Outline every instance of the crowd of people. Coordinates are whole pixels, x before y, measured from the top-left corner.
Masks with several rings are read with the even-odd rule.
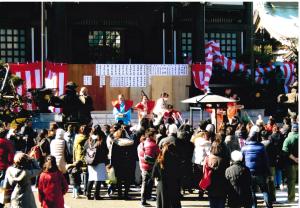
[[[157,208],[179,208],[185,192],[196,193],[199,200],[203,200],[204,194],[208,195],[210,207],[246,207],[257,207],[256,191],[258,185],[263,195],[266,207],[272,207],[276,200],[276,190],[281,189],[287,184],[289,202],[295,202],[295,186],[297,182],[298,166],[298,115],[283,118],[283,125],[277,124],[271,115],[266,125],[260,117],[254,122],[243,123],[236,117],[230,120],[224,119],[216,133],[215,125],[209,120],[200,121],[199,126],[195,129],[186,122],[182,121],[180,113],[166,104],[168,94],[163,92],[161,98],[156,104],[152,102],[147,104],[149,100],[146,95],[142,95],[142,101],[133,108],[139,111],[139,125],[132,127],[130,123],[130,113],[133,103],[125,100],[123,95],[119,95],[118,101],[113,102],[116,124],[100,126],[98,123],[92,126],[89,119],[87,124],[79,125],[69,124],[65,128],[54,122],[50,124],[49,128],[36,132],[29,120],[24,126],[18,125],[14,128],[8,123],[0,123],[0,180],[5,194],[9,194],[10,198],[3,202],[10,202],[11,207],[36,207],[31,185],[35,185],[38,190],[38,199],[42,207],[64,207],[64,196],[67,192],[70,184],[73,199],[85,197],[89,200],[115,197],[119,199],[130,199],[130,189],[131,185],[141,186],[140,204],[147,207],[149,200],[156,200]],[[199,182],[208,176],[204,174],[206,167],[209,171],[209,183],[206,189],[199,188]],[[153,187],[156,187],[156,196],[152,194]],[[101,192],[101,187],[106,193]]]

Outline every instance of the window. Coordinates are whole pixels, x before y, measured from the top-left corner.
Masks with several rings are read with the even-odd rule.
[[[106,31],[98,30],[96,31],[90,31],[89,34],[88,39],[89,49],[90,61],[94,63],[117,63],[120,61],[121,53],[121,35],[120,31]]]
[[[25,46],[26,48],[25,41],[25,30],[23,29],[10,29],[0,28],[0,52],[1,50],[0,56],[1,60],[8,63],[17,62],[25,62]]]
[[[207,44],[208,40],[213,40],[220,43],[220,47],[221,53],[229,58],[236,59],[237,53],[237,33],[219,32],[213,32],[209,33],[206,33],[205,36],[205,41]]]
[[[183,63],[187,63],[188,61],[192,59],[192,33],[188,32],[182,32],[181,35],[181,56]]]

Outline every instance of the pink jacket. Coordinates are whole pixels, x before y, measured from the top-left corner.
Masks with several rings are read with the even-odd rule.
[[[158,158],[157,157],[160,151],[159,148],[154,139],[147,138],[144,142],[142,142],[139,144],[137,149],[138,153],[140,168],[143,171],[148,171],[152,169],[153,165],[149,164],[144,160],[144,156],[145,154],[154,158]]]

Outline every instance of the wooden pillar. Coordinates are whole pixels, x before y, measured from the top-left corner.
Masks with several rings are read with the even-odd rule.
[[[197,1],[194,6],[194,15],[195,13],[194,20],[193,43],[193,62],[204,62],[205,60],[205,41],[204,37],[205,33],[205,5],[202,3],[198,3]]]
[[[245,5],[245,9],[246,15],[245,14],[246,20],[246,27],[245,36],[245,40],[251,40],[249,41],[244,41],[245,45],[245,52],[247,55],[248,53],[250,58],[251,76],[251,83],[254,84],[255,84],[255,77],[254,60],[253,47],[254,43],[253,24],[253,2],[245,2],[244,5]]]

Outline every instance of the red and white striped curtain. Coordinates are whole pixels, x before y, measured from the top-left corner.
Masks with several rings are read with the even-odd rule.
[[[24,80],[23,85],[17,88],[17,93],[22,96],[26,96],[30,98],[32,97],[28,90],[29,89],[36,89],[42,87],[42,81],[41,62],[37,62],[33,63],[9,64],[10,72],[14,74]],[[67,69],[67,64],[61,64],[46,62],[45,65],[45,87],[50,88],[57,89],[57,96],[64,94],[64,87],[67,82],[67,76],[68,78]],[[38,108],[32,103],[25,103],[23,107],[27,110],[35,110]],[[50,109],[54,112],[61,113],[61,108]]]

